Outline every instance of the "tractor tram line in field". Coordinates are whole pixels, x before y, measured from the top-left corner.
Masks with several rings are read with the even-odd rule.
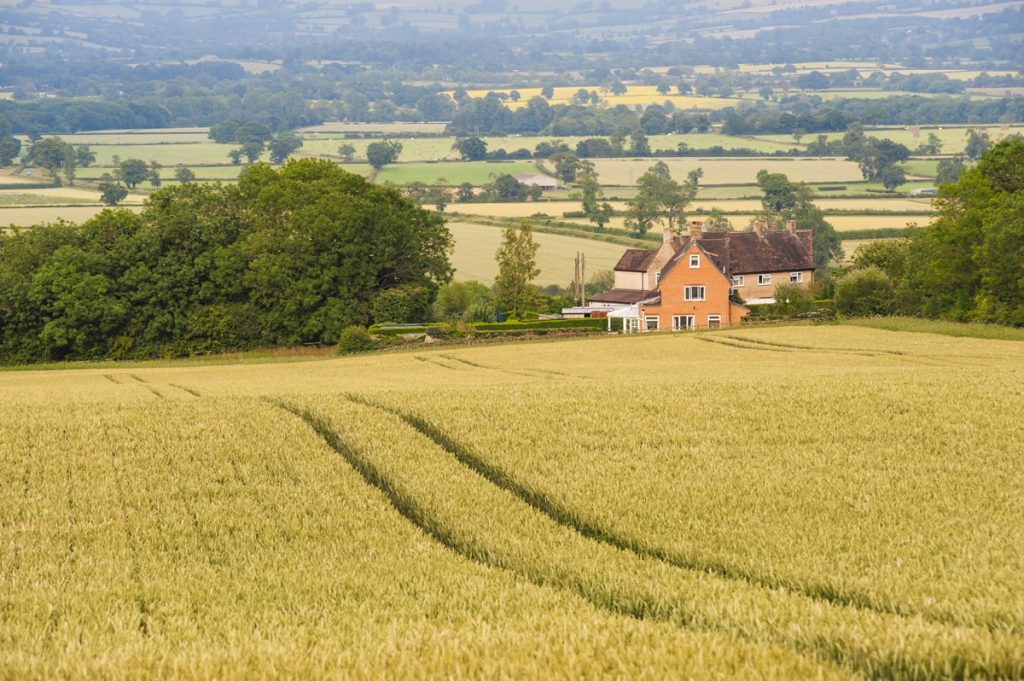
[[[316,411],[293,401],[266,400],[302,420],[334,451],[342,456],[370,486],[383,493],[395,510],[431,538],[473,562],[513,572],[538,585],[569,589],[601,609],[630,617],[673,623],[683,628],[727,633],[751,641],[786,645],[796,651],[877,678],[928,678],[937,674],[963,678],[994,670],[997,676],[1015,676],[1024,671],[1024,664],[1015,655],[1022,641],[1012,634],[941,622],[921,614],[886,612],[816,597],[787,586],[763,586],[746,577],[717,575],[702,565],[677,566],[659,552],[580,521],[573,512],[482,461],[435,426],[421,418],[358,396],[342,395]],[[367,430],[386,428],[390,438],[386,443]],[[444,479],[450,495],[431,488],[431,482]],[[496,535],[487,528],[506,528]]]

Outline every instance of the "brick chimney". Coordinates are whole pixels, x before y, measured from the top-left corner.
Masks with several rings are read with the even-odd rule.
[[[759,236],[763,238],[765,233],[766,228],[766,224],[765,220],[759,218],[754,221],[754,230]]]
[[[703,221],[690,221],[690,236],[695,239],[699,239],[702,237],[703,229]]]
[[[663,243],[668,243],[674,238],[675,234],[673,230],[667,228],[663,230]]]
[[[797,226],[796,220],[786,220],[785,225],[787,231],[791,234],[796,234]]]

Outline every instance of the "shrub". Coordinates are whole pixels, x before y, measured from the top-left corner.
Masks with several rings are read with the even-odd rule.
[[[883,315],[892,312],[894,289],[892,280],[879,268],[873,266],[852,271],[836,281],[835,290],[835,303],[838,310],[845,315],[858,316]]]
[[[404,285],[383,290],[375,297],[372,307],[372,315],[376,323],[401,323],[421,321],[429,317],[431,307],[429,302],[430,292],[425,287],[413,285]]]
[[[813,309],[814,305],[813,295],[806,287],[783,284],[776,287],[774,311],[780,316],[794,316],[806,313]]]
[[[375,343],[366,328],[359,326],[348,326],[341,333],[337,347],[337,354],[351,354],[365,352],[374,349]]]

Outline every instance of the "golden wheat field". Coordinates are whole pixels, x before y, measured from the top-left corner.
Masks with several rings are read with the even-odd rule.
[[[1024,343],[837,326],[754,328],[475,347],[437,347],[340,359],[268,363],[175,362],[0,373],[0,655],[0,677],[652,678],[1020,678],[1024,669],[1024,387]]]

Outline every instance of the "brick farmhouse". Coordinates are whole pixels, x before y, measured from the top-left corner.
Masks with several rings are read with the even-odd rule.
[[[702,222],[691,222],[688,235],[680,236],[668,230],[659,249],[628,249],[615,267],[614,289],[590,298],[590,309],[603,309],[623,318],[625,331],[685,330],[724,327],[738,324],[749,312],[748,306],[775,302],[776,288],[782,284],[811,288],[815,271],[811,230],[797,230],[794,221],[787,222],[785,230],[767,230],[763,221],[757,221],[752,232],[704,232]]]

